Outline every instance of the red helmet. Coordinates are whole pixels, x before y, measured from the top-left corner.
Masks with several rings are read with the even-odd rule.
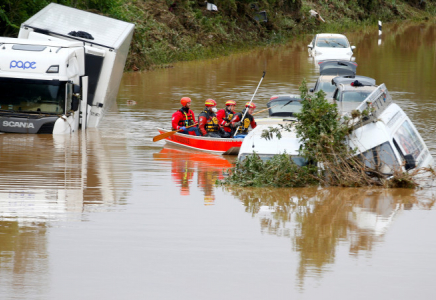
[[[225,105],[227,106],[231,106],[232,105],[236,106],[236,102],[233,100],[229,100],[227,101],[226,101]]]
[[[212,107],[217,105],[216,101],[212,99],[207,99],[205,103],[205,106],[208,107]]]
[[[251,102],[247,102],[245,106],[245,107],[252,108],[256,108],[256,107],[255,103]]]
[[[191,102],[191,99],[188,97],[182,97],[180,103],[181,101],[182,106],[186,106],[188,102],[189,103]]]

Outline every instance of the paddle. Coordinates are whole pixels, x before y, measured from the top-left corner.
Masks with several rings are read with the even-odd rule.
[[[260,85],[264,77],[265,77],[266,71],[263,71],[263,74],[257,87],[249,103],[250,103],[250,105],[253,100],[254,96],[255,96]],[[244,120],[245,116],[248,111],[248,107],[247,107],[242,117],[241,122]],[[239,125],[236,129],[234,134],[237,134],[238,130],[240,126]]]
[[[253,116],[257,114],[265,111],[277,106],[279,106],[279,104],[277,104],[275,105],[270,107],[257,112],[252,114],[252,116]],[[289,101],[285,104],[281,107],[283,107],[294,101],[295,100],[291,100]]]
[[[262,110],[252,114],[252,116],[256,115],[257,114],[270,109],[274,107],[278,106],[278,104],[273,106],[272,106],[268,108]]]
[[[158,135],[153,138],[153,142],[160,141],[158,140],[164,139],[178,132],[182,131],[180,128],[179,130],[173,131],[168,132],[161,134]],[[185,127],[188,128],[198,125],[197,124],[199,123],[195,123],[195,124],[188,126]]]

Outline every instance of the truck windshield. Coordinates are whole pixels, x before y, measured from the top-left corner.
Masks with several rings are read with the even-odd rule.
[[[18,113],[22,112],[33,113],[56,114],[63,114],[65,109],[65,92],[66,82],[62,82],[50,80],[38,80],[16,79],[0,79],[0,110]]]

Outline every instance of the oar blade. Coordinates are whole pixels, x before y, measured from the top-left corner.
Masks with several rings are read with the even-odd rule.
[[[153,138],[153,142],[157,142],[158,141],[166,138],[176,133],[178,131],[172,131],[168,132],[158,135]]]

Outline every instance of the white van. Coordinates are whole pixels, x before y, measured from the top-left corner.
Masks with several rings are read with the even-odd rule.
[[[373,110],[370,114],[363,122],[355,121],[353,131],[349,138],[349,145],[363,155],[366,165],[373,168],[378,168],[383,174],[392,174],[395,167],[403,166],[405,172],[416,168],[429,167],[434,164],[434,160],[421,136],[412,122],[403,110],[398,105],[393,102],[389,93],[384,84],[382,84],[367,97],[356,109],[361,112],[365,110]]]

